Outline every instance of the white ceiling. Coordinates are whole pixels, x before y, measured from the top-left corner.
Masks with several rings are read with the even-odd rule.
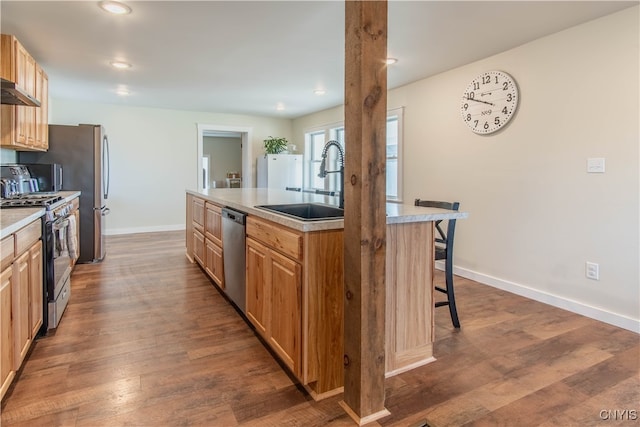
[[[337,1],[125,1],[134,11],[128,16],[115,16],[103,12],[94,1],[2,1],[0,5],[2,33],[14,34],[49,74],[51,97],[138,106],[292,118],[342,104],[344,87],[344,2]],[[639,4],[635,1],[393,1],[389,3],[388,54],[400,61],[388,69],[388,88],[394,88],[484,58],[569,27]],[[130,70],[116,71],[108,63],[117,58],[133,64]],[[131,95],[121,98],[115,92],[121,84],[129,89]],[[327,89],[324,96],[313,95],[316,88]],[[278,103],[284,104],[284,111],[275,111]]]

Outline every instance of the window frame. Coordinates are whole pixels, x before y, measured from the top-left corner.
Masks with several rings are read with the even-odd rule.
[[[312,138],[313,135],[325,134],[323,144],[333,139],[338,140],[345,149],[343,139],[344,133],[344,122],[342,121],[308,128],[304,130],[305,140],[304,163],[305,172],[303,184],[305,188],[323,190],[336,189],[340,187],[337,184],[339,174],[331,174],[324,181],[324,186],[320,188],[314,186],[314,164],[320,165],[320,159],[313,159],[315,153]],[[387,110],[387,115],[386,123],[393,119],[397,120],[397,151],[396,156],[388,157],[397,160],[397,171],[396,176],[397,196],[390,196],[386,193],[386,198],[387,202],[396,203],[402,203],[403,185],[403,129],[404,107],[395,108]],[[331,164],[337,161],[337,151],[331,150],[328,157],[328,163]],[[345,157],[349,154],[345,151]],[[328,167],[331,170],[333,166]]]

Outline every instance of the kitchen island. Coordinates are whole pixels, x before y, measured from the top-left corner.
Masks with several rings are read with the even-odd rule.
[[[302,203],[320,203],[337,205],[337,197],[269,189],[212,189],[202,191],[187,190],[187,256],[202,265],[223,292],[224,282],[220,258],[224,257],[224,242],[220,238],[220,208],[227,207],[247,213],[246,317],[260,335],[316,400],[343,391],[343,237],[344,219],[304,221],[262,209],[257,206]],[[466,218],[467,213],[389,203],[387,207],[386,294],[386,375],[390,376],[433,361],[433,286],[434,220]]]

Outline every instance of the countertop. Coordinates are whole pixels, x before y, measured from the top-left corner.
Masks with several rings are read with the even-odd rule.
[[[45,214],[45,208],[40,207],[28,208],[5,208],[0,210],[0,239],[8,236],[41,217]],[[62,191],[56,194],[60,196],[67,202],[77,197],[79,197],[80,193],[79,191]]]
[[[199,191],[195,190],[187,190],[188,193],[220,205],[225,206],[260,217],[303,232],[344,228],[344,219],[333,219],[318,221],[304,221],[271,212],[255,207],[259,205],[299,203],[304,203],[308,202],[330,204],[328,205],[338,206],[338,197],[326,196],[309,193],[261,188],[225,188],[221,189],[211,189]],[[468,213],[434,208],[418,207],[406,204],[386,203],[387,224],[433,221],[443,219],[462,219],[468,217]]]

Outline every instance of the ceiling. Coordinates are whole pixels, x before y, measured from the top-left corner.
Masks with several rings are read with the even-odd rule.
[[[97,1],[2,1],[0,5],[2,33],[15,35],[49,75],[50,97],[136,106],[292,118],[342,104],[344,88],[344,2],[337,1],[125,1],[133,10],[131,14],[122,16],[108,14],[100,9]],[[639,4],[635,1],[392,1],[388,5],[388,55],[399,60],[388,69],[388,88],[394,88],[499,53],[552,33]],[[129,70],[115,70],[108,64],[114,60],[123,60],[133,65]],[[123,85],[129,92],[129,96],[118,96],[115,91]],[[327,90],[323,96],[314,95],[315,88]],[[278,103],[285,108],[281,111],[275,110]]]

